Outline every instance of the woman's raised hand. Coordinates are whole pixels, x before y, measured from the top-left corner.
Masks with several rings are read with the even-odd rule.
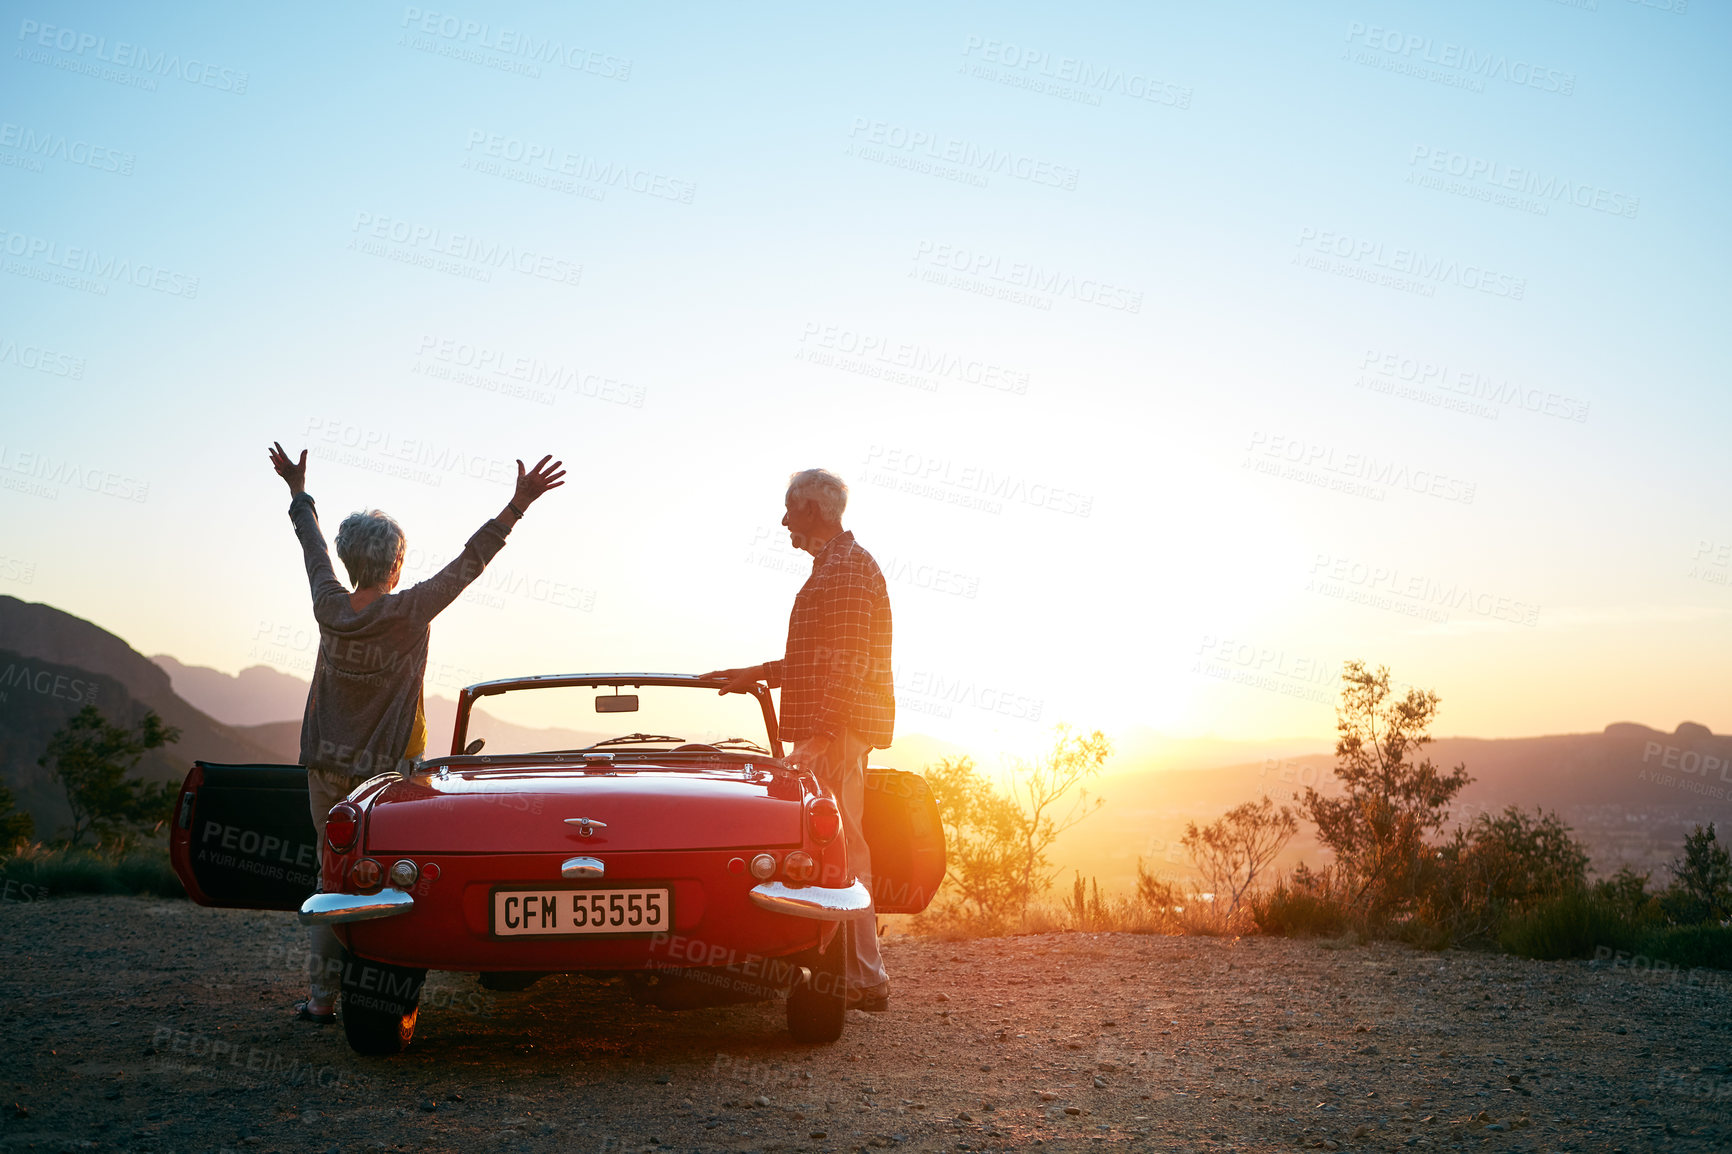
[[[292,494],[297,495],[304,491],[307,454],[306,450],[302,450],[298,462],[292,460],[279,443],[274,442],[270,454],[271,462],[275,470],[288,486]],[[521,462],[519,462],[520,474],[519,484],[521,485]]]
[[[522,460],[517,461],[518,473],[513,503],[520,509],[527,509],[528,505],[552,488],[560,487],[564,483],[561,479],[565,474],[562,461],[553,461],[550,454],[543,457],[533,470],[526,471]]]

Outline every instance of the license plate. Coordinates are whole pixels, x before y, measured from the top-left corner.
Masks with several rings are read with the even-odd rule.
[[[561,936],[643,934],[668,931],[672,923],[670,891],[666,888],[591,888],[547,890],[496,890],[493,895],[492,922],[494,936]]]

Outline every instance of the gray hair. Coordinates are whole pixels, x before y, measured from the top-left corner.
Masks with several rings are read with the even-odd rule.
[[[405,554],[406,538],[400,525],[392,517],[377,509],[349,514],[340,525],[335,542],[337,553],[357,590],[384,583]]]
[[[848,499],[848,487],[841,477],[826,470],[813,468],[794,473],[790,477],[787,497],[797,500],[809,499],[816,502],[821,515],[828,521],[840,523]]]

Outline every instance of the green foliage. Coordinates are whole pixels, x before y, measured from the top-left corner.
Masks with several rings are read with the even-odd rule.
[[[1665,916],[1657,898],[1646,891],[1650,874],[1636,872],[1624,864],[1611,877],[1596,881],[1592,887],[1593,896],[1616,910],[1621,917],[1636,925],[1654,925],[1663,921]]]
[[[1523,957],[1545,960],[1592,957],[1597,949],[1625,950],[1634,948],[1640,940],[1642,931],[1614,902],[1583,889],[1560,894],[1511,916],[1501,928],[1497,938],[1502,949]]]
[[[0,784],[0,850],[9,850],[32,839],[34,835],[34,821],[29,813],[17,810],[14,796],[9,788]]]
[[[1190,821],[1181,840],[1214,895],[1213,907],[1225,927],[1237,918],[1243,898],[1251,891],[1257,879],[1297,831],[1297,819],[1287,806],[1276,807],[1266,795],[1260,801],[1243,803],[1209,825],[1201,828]]]
[[[1301,866],[1291,877],[1281,879],[1268,892],[1253,896],[1250,903],[1253,922],[1259,932],[1276,935],[1310,937],[1339,935],[1352,921],[1348,910],[1327,881]]]
[[[1458,829],[1452,842],[1440,848],[1422,907],[1424,920],[1460,941],[1495,935],[1507,916],[1537,903],[1586,890],[1587,852],[1557,815],[1536,810],[1531,817],[1512,805],[1499,815],[1481,814],[1466,830]]]
[[[1031,900],[1048,889],[1058,872],[1047,855],[1057,837],[1093,812],[1102,803],[1090,798],[1083,784],[1095,775],[1110,754],[1110,745],[1098,730],[1086,736],[1073,735],[1066,726],[1058,726],[1052,747],[1039,760],[1019,764],[1007,789],[1001,791],[983,777],[968,757],[945,761],[924,771],[937,803],[946,836],[948,901],[933,911],[928,923],[961,923],[981,932],[993,932],[1024,920]]]
[[[1685,839],[1683,856],[1668,866],[1674,882],[1659,899],[1670,920],[1682,925],[1724,921],[1732,917],[1732,856],[1726,847],[1717,841],[1715,824],[1711,823],[1705,828],[1699,825]]]
[[[1507,921],[1499,936],[1500,945],[1512,954],[1544,960],[1571,958],[1640,958],[1682,969],[1702,967],[1732,970],[1732,927],[1710,924],[1673,926],[1646,924],[1634,917],[1596,886],[1594,890],[1569,893],[1539,904]]]
[[[74,821],[64,844],[76,847],[89,832],[106,841],[150,829],[168,820],[178,789],[173,783],[149,783],[129,776],[145,752],[179,740],[180,730],[164,725],[154,712],[146,712],[137,733],[109,723],[95,707],[87,704],[53,735],[39,765],[47,768],[64,789]]]
[[[0,862],[0,872],[15,892],[30,898],[78,893],[99,894],[145,895],[174,898],[187,896],[169,861],[167,848],[158,844],[117,852],[90,849],[50,848],[38,846],[27,847]]]
[[[1709,924],[1660,927],[1647,931],[1640,940],[1638,952],[1680,968],[1705,967],[1732,971],[1732,927]]]
[[[1344,665],[1342,702],[1337,711],[1336,777],[1345,789],[1341,797],[1328,797],[1307,786],[1302,804],[1317,827],[1320,842],[1333,853],[1341,885],[1341,899],[1351,916],[1376,924],[1412,909],[1422,896],[1432,852],[1425,838],[1445,825],[1450,801],[1471,779],[1462,765],[1445,775],[1419,753],[1433,740],[1427,731],[1440,701],[1435,693],[1411,688],[1404,698],[1393,698],[1387,666],[1371,673],[1360,661]]]

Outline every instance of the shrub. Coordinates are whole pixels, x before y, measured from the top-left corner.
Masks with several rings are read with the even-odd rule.
[[[49,896],[75,893],[141,895],[175,898],[185,897],[185,890],[171,866],[166,846],[157,843],[115,852],[98,849],[49,849],[38,844],[27,847],[0,862],[0,871],[7,881],[34,887]]]
[[[1698,925],[1659,927],[1648,931],[1639,941],[1636,951],[1679,968],[1706,967],[1732,971],[1732,926]]]
[[[1086,786],[1110,756],[1110,744],[1099,730],[1082,737],[1059,725],[1049,752],[1031,762],[1019,762],[1005,790],[997,788],[977,771],[970,757],[948,760],[924,770],[935,797],[946,838],[947,872],[938,909],[920,925],[971,924],[987,928],[1019,924],[1034,899],[1046,891],[1060,871],[1046,856],[1057,837],[1098,809],[1102,801],[1089,795]]]
[[[1252,920],[1259,932],[1284,936],[1333,936],[1341,933],[1353,923],[1349,911],[1328,885],[1315,884],[1308,880],[1319,876],[1304,872],[1302,867],[1293,879],[1282,879],[1267,893],[1251,898]]]
[[[1625,864],[1609,878],[1601,879],[1593,884],[1592,893],[1598,899],[1608,904],[1633,924],[1640,926],[1653,926],[1664,922],[1665,914],[1657,897],[1647,892],[1648,874],[1636,872]]]
[[[1287,806],[1276,807],[1266,795],[1260,801],[1243,803],[1201,830],[1191,821],[1181,841],[1212,891],[1212,903],[1223,926],[1237,922],[1243,900],[1252,892],[1257,880],[1297,831],[1297,819]]]
[[[1450,800],[1471,781],[1463,765],[1443,774],[1423,753],[1439,700],[1435,693],[1412,688],[1401,699],[1393,696],[1388,667],[1370,671],[1358,660],[1344,663],[1342,700],[1337,712],[1336,776],[1344,793],[1329,797],[1308,786],[1303,797],[1304,809],[1317,827],[1319,842],[1333,854],[1345,908],[1378,923],[1407,912],[1423,891],[1423,870],[1434,853],[1424,838],[1444,826]]]
[[[1732,917],[1732,852],[1717,842],[1716,827],[1712,822],[1705,828],[1699,825],[1685,839],[1683,856],[1668,866],[1674,882],[1659,898],[1670,920],[1680,924],[1717,923]]]
[[[1634,949],[1641,940],[1641,931],[1617,906],[1582,888],[1563,894],[1507,918],[1497,939],[1504,950],[1520,956],[1542,960],[1593,957],[1597,948]]]
[[[1460,941],[1496,936],[1508,917],[1521,911],[1585,889],[1588,854],[1557,815],[1536,810],[1531,817],[1511,805],[1501,815],[1482,814],[1466,830],[1457,830],[1452,842],[1438,850],[1421,907],[1425,921]]]

